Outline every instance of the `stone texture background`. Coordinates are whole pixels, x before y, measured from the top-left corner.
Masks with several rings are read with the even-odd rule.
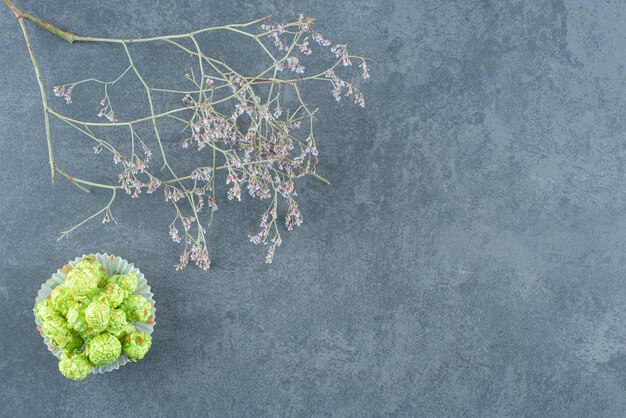
[[[369,104],[365,110],[343,103],[335,105],[329,92],[310,92],[320,111],[318,129],[322,173],[334,181],[331,187],[307,180],[300,197],[306,224],[288,235],[273,265],[264,265],[262,250],[246,242],[246,236],[255,230],[260,206],[246,198],[242,204],[223,204],[212,237],[213,268],[207,273],[192,268],[176,273],[173,268],[179,248],[166,238],[171,211],[156,197],[134,200],[121,196],[114,208],[118,226],[91,224],[57,244],[58,233],[107,201],[107,193],[83,194],[65,181],[49,185],[40,100],[20,29],[9,10],[0,6],[0,240],[0,416],[164,416],[623,416],[626,405],[626,290],[623,271],[626,260],[626,72],[626,3],[611,1],[502,1],[368,0],[297,2],[282,0],[207,2],[198,0],[68,1],[58,2],[18,0],[19,6],[73,31],[98,36],[137,37],[180,32],[272,14],[279,21],[292,19],[301,11],[318,18],[317,29],[380,61],[363,87]],[[144,361],[77,384],[63,379],[36,331],[31,311],[34,295],[53,270],[81,253],[110,251],[136,263],[148,277],[157,299],[158,318],[153,349]],[[29,25],[47,86],[94,75],[115,76],[124,66],[124,56],[114,47],[67,44]],[[60,164],[68,170],[94,179],[105,179],[85,140],[55,124],[55,142]],[[181,77],[188,62],[160,48],[137,52],[139,59],[156,66],[156,76]],[[217,45],[233,62],[242,62],[237,43]],[[93,115],[98,107],[76,97],[76,109]],[[172,137],[170,149],[178,153],[178,138]]]

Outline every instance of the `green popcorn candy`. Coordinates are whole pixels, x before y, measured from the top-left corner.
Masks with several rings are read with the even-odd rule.
[[[42,301],[36,304],[33,310],[35,316],[39,321],[44,322],[49,318],[57,314],[53,307],[52,302],[50,298],[47,298]]]
[[[53,346],[65,351],[82,347],[83,343],[83,340],[76,332],[72,331],[65,319],[58,315],[50,317],[46,322],[42,323],[41,330],[43,335]]]
[[[129,332],[128,323],[126,318],[126,314],[120,309],[112,309],[110,315],[107,331],[118,338],[121,338]],[[133,328],[130,332],[134,331],[134,326]]]
[[[95,330],[89,326],[85,317],[85,313],[86,307],[83,305],[77,304],[71,308],[67,314],[67,322],[70,327],[75,330],[85,342],[87,342],[94,337],[99,334],[102,330]]]
[[[136,331],[136,329],[135,325],[131,323],[127,323],[127,324],[124,329],[122,334],[125,336],[126,335],[132,333]]]
[[[96,280],[97,286],[103,288],[107,281],[108,275],[103,266],[97,261],[93,257],[89,256],[80,261],[74,268],[74,270],[79,270],[84,272]]]
[[[132,362],[142,359],[149,350],[151,346],[151,337],[147,334],[143,332],[134,332],[125,336],[123,342],[123,348],[124,352]]]
[[[98,279],[89,273],[83,270],[74,268],[67,275],[65,281],[65,285],[68,291],[75,297],[83,297],[88,295],[98,289]]]
[[[93,338],[98,335],[99,335],[101,331],[95,330],[91,328],[87,328],[87,330],[81,333],[80,334],[81,338],[87,343]]]
[[[104,293],[107,297],[111,308],[116,308],[123,302],[125,295],[126,297],[126,292],[116,283],[108,283],[104,288]]]
[[[137,288],[138,284],[138,276],[134,273],[130,273],[123,275],[116,275],[112,276],[108,279],[108,283],[115,283],[119,285],[123,290],[129,294],[133,293]]]
[[[141,295],[135,294],[131,294],[124,300],[120,308],[126,313],[127,319],[137,322],[145,322],[149,319],[152,307],[151,303],[147,299]]]
[[[58,365],[60,371],[66,378],[79,381],[84,379],[92,372],[92,365],[87,355],[80,351],[75,351],[73,352],[63,353]]]
[[[68,331],[68,325],[64,318],[56,313],[55,314],[47,318],[45,322],[42,323],[41,327],[41,331],[44,337],[49,341],[56,347],[58,345],[55,343],[57,335],[61,335]]]
[[[74,300],[78,301],[86,306],[96,297],[101,295],[102,293],[101,289],[96,287],[95,289],[91,291],[84,295],[76,295],[74,296]]]
[[[116,337],[109,333],[105,332],[95,337],[88,342],[86,346],[86,351],[90,361],[97,367],[114,362],[120,356],[122,347],[120,342]]]
[[[80,336],[79,334],[75,332],[70,330],[68,335],[67,335],[61,339],[58,339],[59,344],[59,348],[64,352],[71,352],[82,348],[84,344],[84,340]]]
[[[56,311],[64,316],[67,315],[68,310],[71,302],[72,302],[72,296],[65,285],[60,285],[53,289],[50,295],[51,304],[55,311]]]
[[[106,297],[102,295],[95,298],[91,301],[85,310],[85,318],[89,327],[96,331],[102,331],[106,329],[108,325],[110,314],[110,308],[109,303]]]
[[[86,307],[80,303],[73,303],[69,310],[66,318],[69,326],[76,331],[82,336],[86,334],[89,328],[88,324],[85,317],[85,313]]]

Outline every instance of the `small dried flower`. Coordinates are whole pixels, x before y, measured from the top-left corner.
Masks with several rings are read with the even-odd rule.
[[[63,85],[61,86],[57,86],[53,88],[53,93],[54,91],[55,96],[64,98],[66,104],[71,104],[72,102],[72,94],[74,86],[75,85],[71,85],[67,86]]]
[[[98,117],[102,118],[103,117],[113,123],[117,122],[117,119],[114,113],[109,99],[106,95],[100,102],[101,106],[103,106],[100,110],[98,114]]]
[[[191,179],[198,181],[210,181],[212,177],[212,169],[209,167],[199,167],[193,171],[191,175]]]
[[[288,230],[292,230],[294,226],[298,226],[302,224],[303,221],[303,217],[296,202],[289,198],[288,205],[288,210],[287,214],[285,218],[285,223]]]
[[[323,47],[328,47],[331,43],[328,39],[324,38],[320,33],[314,31],[313,33],[312,31],[312,37],[315,42],[319,45]]]
[[[169,229],[169,233],[172,240],[173,241],[177,243],[178,243],[182,240],[181,239],[179,235],[179,232],[176,227],[172,224]]]
[[[363,58],[359,67],[360,67],[362,71],[362,75],[363,79],[367,79],[371,77],[370,76],[367,64],[365,60]]]
[[[269,107],[270,106],[266,104],[261,106],[261,112],[260,112],[263,117],[268,120],[274,120],[274,115],[270,112]]]
[[[293,121],[289,123],[287,127],[290,130],[295,130],[300,129],[301,125],[301,122],[299,121]]]
[[[266,263],[271,264],[273,261],[274,255],[275,257],[276,248],[281,245],[282,241],[279,235],[276,235],[272,238],[271,243],[266,258]]]
[[[303,66],[299,63],[299,59],[293,56],[288,58],[287,59],[288,68],[292,71],[298,73],[303,73],[304,71],[304,66]]]
[[[182,102],[185,107],[190,107],[194,105],[194,101],[190,95],[188,94],[187,94],[183,97]]]
[[[239,180],[236,174],[229,174],[226,180],[226,184],[232,184],[231,188],[228,191],[228,192],[227,196],[229,200],[232,200],[236,198],[239,201],[241,201],[241,188],[239,182]]]
[[[228,81],[229,86],[230,86],[233,93],[237,92],[239,89],[241,85],[241,80],[238,76],[234,75],[230,75]]]
[[[277,104],[274,110],[273,114],[274,118],[279,118],[282,114],[282,109],[279,102]]]
[[[150,148],[142,142],[142,148],[144,153],[145,159],[146,162],[150,161],[150,160],[152,156],[152,152]]]
[[[166,185],[165,184],[163,188],[164,192],[164,197],[166,201],[170,203],[174,203],[178,201],[183,197],[183,193],[177,188],[173,186]]]
[[[149,194],[151,194],[158,189],[161,185],[161,181],[156,178],[153,177],[152,176],[148,185],[147,192]]]
[[[312,23],[312,19],[310,18],[305,18],[303,14],[300,14],[298,20],[299,29],[304,32],[308,32],[310,29],[310,24]]]
[[[176,266],[176,270],[180,270],[184,269],[187,265],[189,260],[189,254],[186,249],[181,255],[180,258],[179,262]]]
[[[190,230],[192,223],[196,221],[196,218],[193,216],[189,216],[187,217],[183,217],[181,221],[186,232]]]
[[[275,61],[274,62],[274,67],[279,71],[283,71],[284,69],[284,65],[283,61],[279,61],[277,60]]]
[[[346,46],[339,44],[335,44],[331,49],[331,50],[335,55],[337,58],[341,58],[344,66],[349,66],[353,65],[349,57]]]
[[[360,93],[356,93],[354,96],[354,100],[355,104],[357,104],[362,108],[366,107],[365,106],[365,100],[362,94]]]
[[[192,247],[190,257],[192,261],[194,261],[197,266],[204,270],[208,270],[210,266],[211,261],[209,257],[208,251],[205,246],[203,246],[196,242]]]
[[[299,46],[300,52],[307,56],[312,54],[312,50],[310,49],[309,44],[308,37],[303,40],[303,41]]]

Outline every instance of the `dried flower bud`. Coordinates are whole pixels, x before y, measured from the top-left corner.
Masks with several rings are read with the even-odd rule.
[[[319,45],[323,47],[326,47],[330,45],[331,43],[328,39],[324,38],[320,33],[316,32],[312,32],[312,36],[314,41]]]
[[[292,71],[298,73],[303,73],[304,71],[304,66],[301,65],[298,58],[293,56],[288,58],[287,59],[288,68]]]
[[[60,86],[55,86],[53,89],[55,96],[64,98],[66,104],[71,104],[72,102],[72,92],[75,85],[73,84],[68,86],[64,85]]]
[[[309,18],[305,18],[303,14],[300,14],[298,20],[299,29],[304,32],[308,32],[310,29],[310,24],[312,23],[313,19]]]
[[[271,264],[273,261],[274,255],[275,257],[276,248],[281,245],[282,241],[279,235],[276,235],[272,238],[271,243],[266,258],[266,263]]]
[[[193,216],[189,216],[181,219],[181,221],[186,232],[190,230],[192,223],[196,221],[196,218]]]
[[[312,54],[312,50],[310,49],[309,44],[308,37],[303,40],[303,41],[299,46],[300,52],[303,54],[308,56]]]
[[[193,171],[191,175],[191,179],[198,181],[210,181],[212,177],[212,168],[208,167],[199,167]]]
[[[181,254],[179,262],[176,266],[176,270],[181,270],[187,266],[189,259],[189,254],[186,250]]]
[[[194,105],[194,102],[192,98],[189,94],[187,94],[183,97],[182,102],[185,107],[190,107]]]
[[[288,205],[288,210],[287,214],[285,218],[285,223],[288,230],[292,230],[294,226],[298,226],[302,224],[303,221],[303,217],[296,202],[289,198]]]
[[[363,58],[359,67],[360,67],[362,71],[362,75],[363,79],[367,79],[371,77],[370,76],[367,64],[365,60]]]
[[[176,227],[172,224],[169,228],[169,233],[172,240],[173,241],[177,243],[178,243],[182,240],[181,239],[179,235],[179,232]]]

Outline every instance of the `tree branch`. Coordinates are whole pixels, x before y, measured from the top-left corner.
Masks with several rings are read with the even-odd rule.
[[[28,20],[52,33],[70,43],[74,43],[78,37],[77,35],[67,31],[63,30],[56,26],[42,20],[23,11],[13,4],[11,0],[3,0],[6,5],[13,11],[17,19],[24,19]]]

